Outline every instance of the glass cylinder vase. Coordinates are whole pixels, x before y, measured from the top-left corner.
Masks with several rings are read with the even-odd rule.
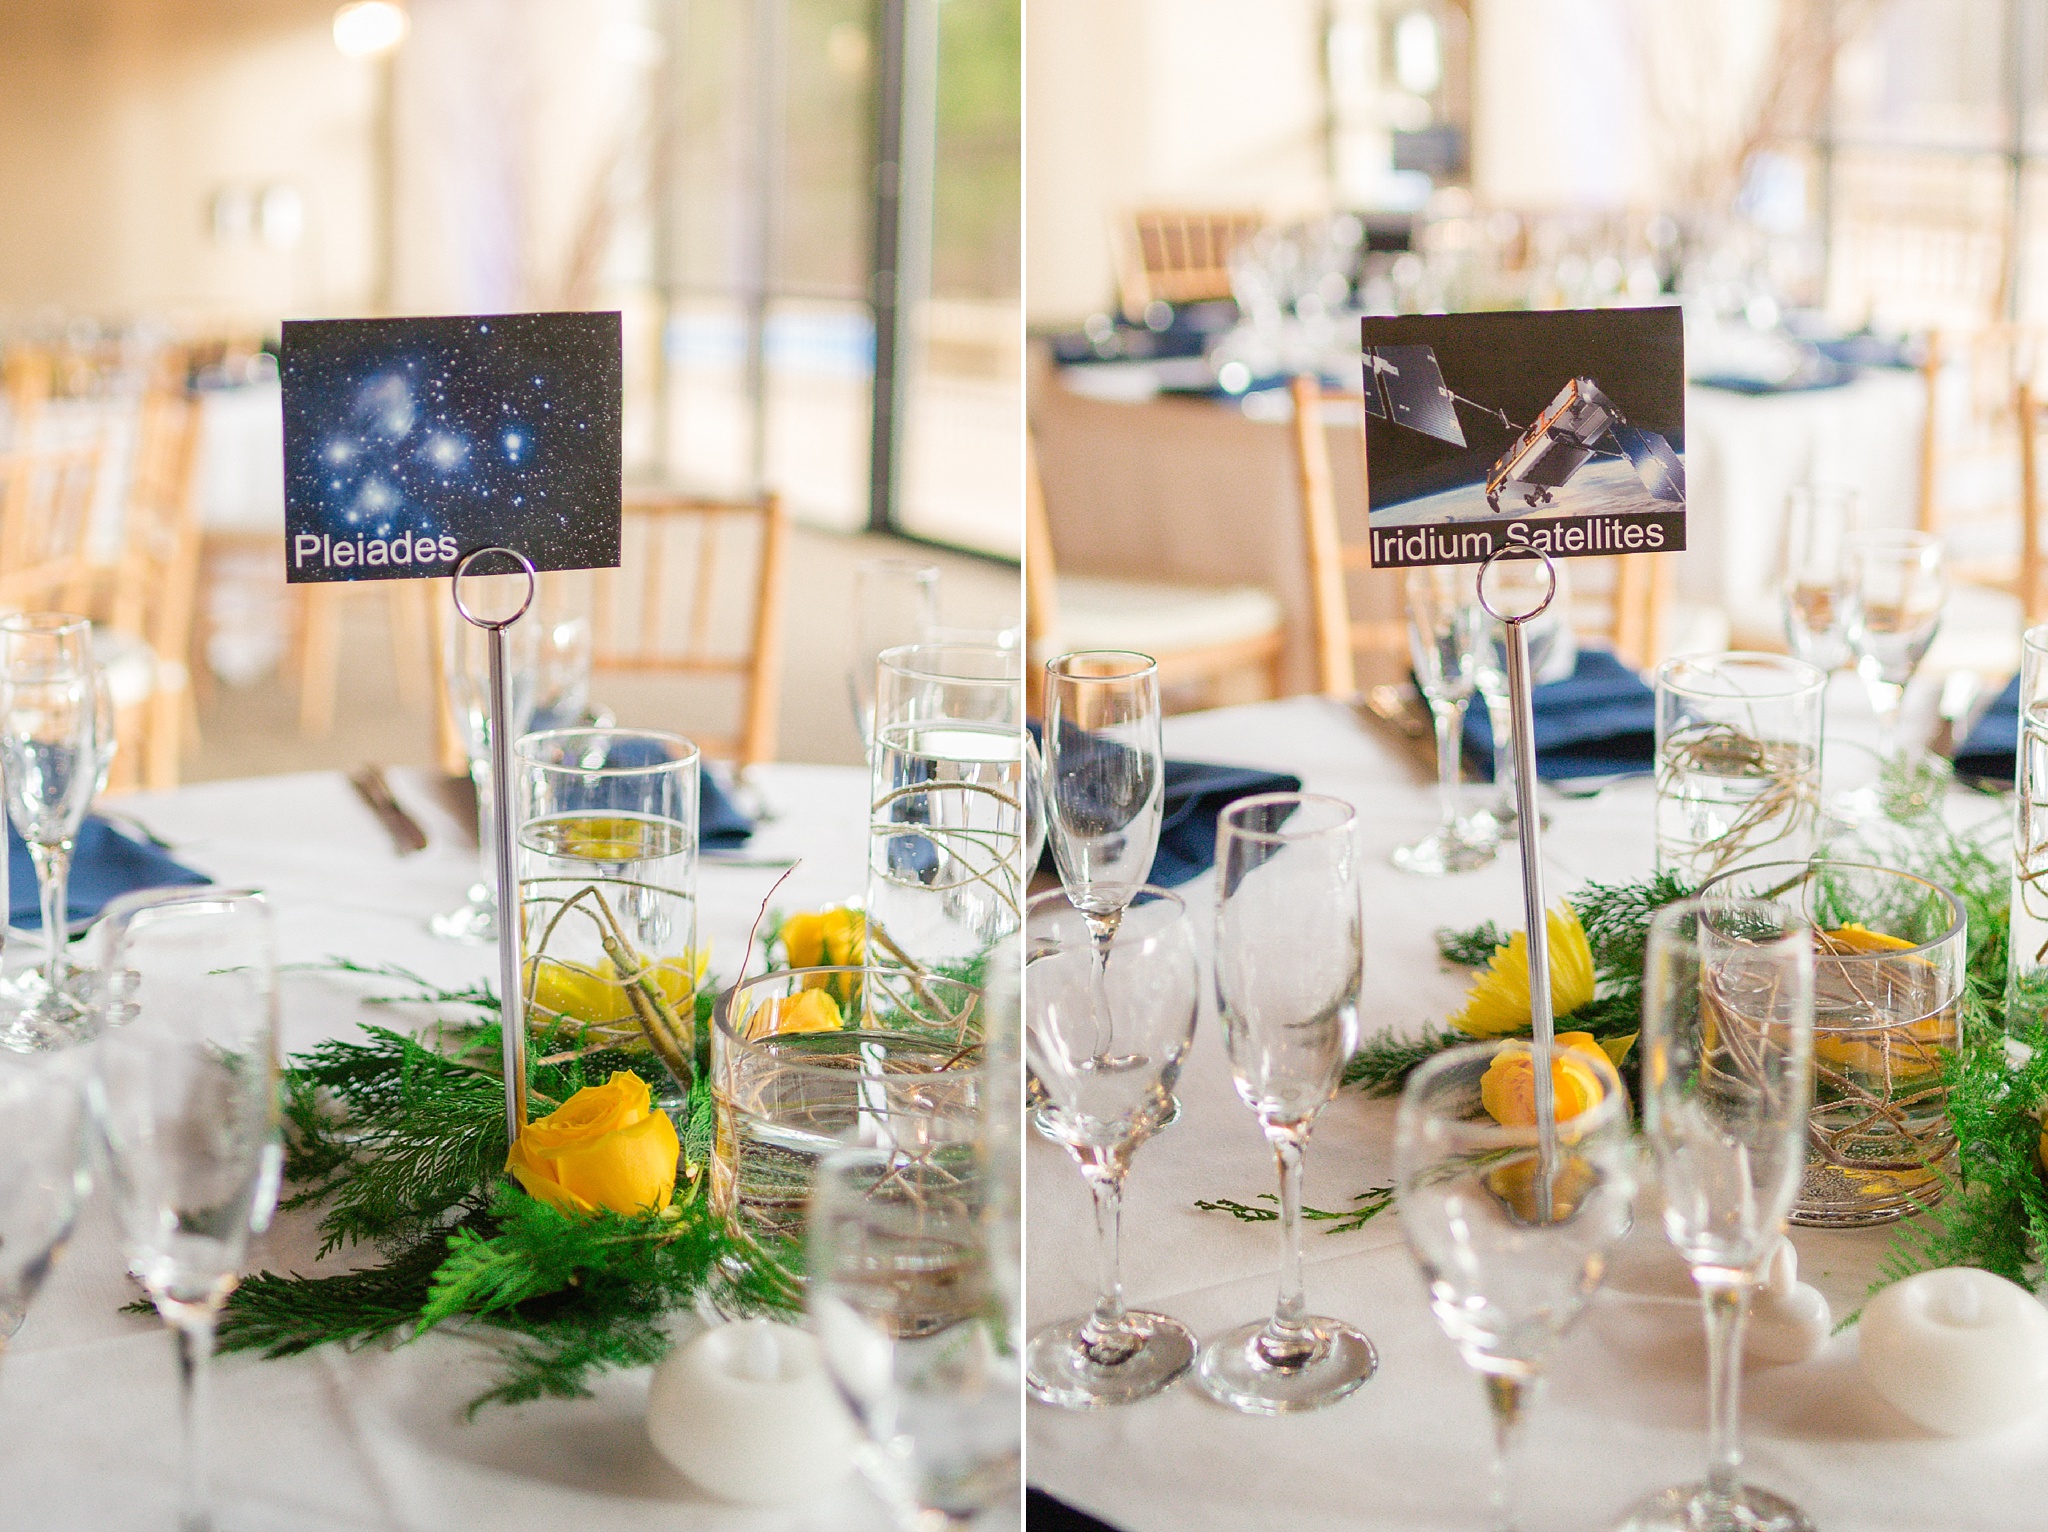
[[[620,729],[566,729],[526,735],[514,746],[522,980],[528,1028],[551,1049],[609,1046],[655,1054],[685,1093],[695,1073],[696,999],[704,968],[696,946],[699,755],[691,741],[666,733]]]
[[[2015,769],[2015,808],[2006,1001],[2007,1026],[2015,1029],[2048,1017],[2048,624],[2030,629],[2023,637]]]
[[[871,963],[967,975],[977,973],[992,948],[1022,928],[1025,820],[1022,660],[1017,649],[975,644],[922,644],[888,649],[878,663],[871,773],[870,853],[866,902],[868,958]]]
[[[1674,872],[1696,887],[1726,872],[1753,862],[1806,859],[1816,848],[1820,822],[1820,773],[1826,675],[1812,664],[1778,655],[1735,652],[1667,660],[1656,677],[1656,818],[1658,871]]]

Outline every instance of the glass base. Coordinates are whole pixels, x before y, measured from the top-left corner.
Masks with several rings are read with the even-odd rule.
[[[1394,866],[1405,872],[1426,876],[1444,876],[1479,869],[1494,860],[1500,844],[1497,830],[1488,819],[1484,825],[1472,818],[1462,818],[1450,827],[1442,828],[1420,841],[1396,848],[1391,857]],[[1489,836],[1485,831],[1490,828],[1497,832]]]
[[[1240,1412],[1271,1416],[1312,1410],[1343,1400],[1373,1376],[1379,1364],[1375,1347],[1362,1332],[1338,1320],[1312,1315],[1298,1322],[1313,1344],[1298,1361],[1268,1356],[1266,1320],[1247,1324],[1212,1340],[1201,1352],[1195,1381],[1210,1397]]]
[[[40,969],[25,969],[0,980],[0,1046],[18,1052],[36,1052],[67,1046],[87,1039],[96,1027],[89,1001],[94,977],[92,970],[67,967],[63,989],[53,994]]]
[[[1193,1334],[1179,1322],[1159,1313],[1131,1310],[1124,1315],[1130,1347],[1114,1361],[1091,1360],[1081,1339],[1087,1318],[1076,1318],[1049,1326],[1032,1337],[1025,1352],[1026,1387],[1034,1398],[1057,1407],[1079,1410],[1096,1409],[1134,1402],[1163,1391],[1188,1371],[1196,1355]]]
[[[1032,1126],[1041,1136],[1064,1147],[1069,1142],[1060,1132],[1055,1121],[1059,1108],[1050,1102],[1033,1109],[1028,1116]],[[1182,1109],[1177,1096],[1169,1094],[1165,1111],[1146,1126],[1145,1132],[1148,1137],[1180,1121]]]
[[[433,935],[444,940],[472,944],[494,944],[498,936],[496,901],[477,899],[473,894],[469,901],[457,909],[431,917],[428,926]]]
[[[1771,1492],[1752,1485],[1742,1484],[1731,1498],[1712,1496],[1703,1482],[1668,1488],[1635,1504],[1615,1532],[1815,1532],[1813,1524],[1796,1506]]]

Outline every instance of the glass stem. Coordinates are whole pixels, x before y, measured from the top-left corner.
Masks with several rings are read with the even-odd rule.
[[[1519,1440],[1521,1424],[1537,1383],[1536,1377],[1502,1373],[1486,1373],[1483,1378],[1494,1426],[1495,1442],[1491,1474],[1490,1501],[1495,1532],[1514,1532],[1514,1506],[1513,1485],[1516,1448]]]
[[[1439,792],[1443,828],[1448,832],[1457,824],[1460,802],[1462,727],[1467,705],[1465,699],[1449,700],[1430,699],[1435,726]]]
[[[1703,1297],[1709,1361],[1709,1453],[1705,1483],[1709,1495],[1717,1499],[1731,1499],[1739,1488],[1739,1471],[1742,1459],[1739,1430],[1742,1347],[1751,1290],[1746,1275],[1717,1273],[1711,1276],[1695,1278]]]
[[[487,756],[471,761],[471,774],[477,797],[480,868],[477,889],[493,904],[496,900],[495,828],[495,796],[490,763]]]
[[[1093,1195],[1097,1227],[1098,1297],[1095,1308],[1081,1329],[1082,1346],[1090,1361],[1104,1366],[1124,1361],[1138,1349],[1139,1342],[1127,1332],[1120,1268],[1120,1218],[1123,1166],[1109,1160],[1089,1168],[1087,1174]]]
[[[53,995],[61,991],[66,974],[67,934],[68,874],[74,843],[68,839],[55,845],[30,842],[28,847],[38,877],[45,942],[45,978]]]
[[[1498,802],[1494,815],[1503,822],[1514,819],[1518,812],[1516,791],[1515,764],[1511,738],[1512,712],[1507,694],[1487,694],[1485,701],[1492,733],[1492,767]]]
[[[1878,731],[1878,752],[1881,760],[1888,762],[1899,752],[1899,728],[1906,689],[1904,685],[1883,681],[1876,681],[1869,684]]]
[[[210,1532],[212,1521],[210,1510],[207,1431],[208,1385],[216,1319],[209,1310],[181,1313],[172,1323],[178,1355],[184,1447],[179,1532]]]
[[[1301,1183],[1306,1134],[1303,1124],[1266,1124],[1266,1133],[1275,1150],[1278,1171],[1282,1253],[1275,1311],[1257,1345],[1260,1356],[1272,1366],[1297,1367],[1312,1359],[1316,1345],[1302,1325],[1305,1308],[1302,1257]]]

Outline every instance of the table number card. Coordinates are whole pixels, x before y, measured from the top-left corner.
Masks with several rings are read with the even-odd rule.
[[[449,576],[462,556],[482,546],[507,546],[524,554],[538,570],[615,567],[619,561],[621,514],[621,325],[618,313],[543,313],[508,315],[287,322],[281,360],[285,447],[287,580],[294,583]]]
[[[1677,551],[1685,548],[1684,357],[1680,309],[1650,308],[1369,317],[1362,322],[1372,564],[1376,567],[1479,563],[1505,545],[1534,548],[1558,557]]]

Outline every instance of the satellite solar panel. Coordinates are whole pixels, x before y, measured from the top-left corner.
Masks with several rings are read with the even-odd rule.
[[[1427,346],[1393,345],[1368,348],[1365,359],[1379,386],[1386,417],[1404,427],[1461,448],[1467,445],[1450,390],[1446,387],[1433,350]]]
[[[1685,500],[1685,475],[1682,461],[1661,435],[1626,424],[1616,424],[1613,433],[1628,457],[1637,475],[1653,498],[1683,504]]]

